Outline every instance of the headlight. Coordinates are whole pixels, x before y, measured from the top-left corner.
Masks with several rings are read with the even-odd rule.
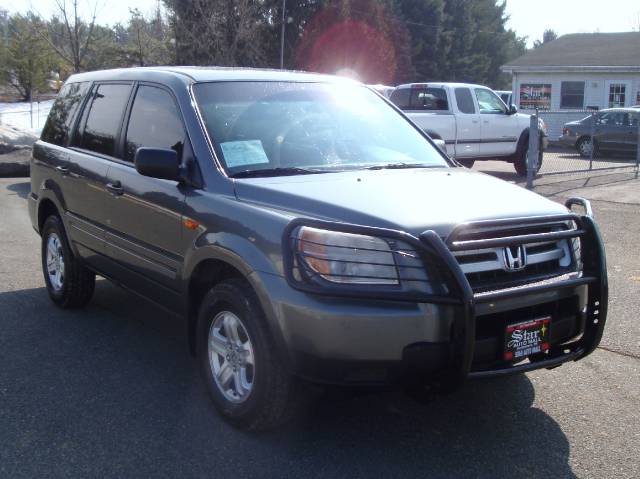
[[[318,275],[325,280],[335,283],[386,285],[399,285],[399,279],[394,254],[388,242],[383,239],[370,236],[325,230],[306,226],[298,228],[296,239],[297,256],[306,269],[308,274]]]

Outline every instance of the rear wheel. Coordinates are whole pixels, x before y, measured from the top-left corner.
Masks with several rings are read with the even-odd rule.
[[[527,165],[529,153],[529,138],[527,135],[521,142],[517,150],[514,165],[516,172],[519,176],[527,176]],[[542,148],[539,148],[539,152],[537,160],[534,166],[534,176],[538,173],[542,165],[543,155]]]
[[[249,284],[240,279],[229,279],[213,287],[202,301],[198,319],[198,353],[201,370],[213,403],[226,420],[235,426],[249,430],[264,430],[281,424],[292,416],[300,402],[299,386],[294,378],[289,374],[277,352],[277,348],[268,331],[265,318],[256,296]]]
[[[70,249],[63,225],[58,216],[50,216],[45,220],[42,230],[42,243],[41,248],[42,266],[47,290],[52,301],[59,306],[65,308],[79,308],[85,306],[90,300],[93,294],[95,285],[95,274],[82,265],[73,255]]]
[[[475,162],[475,160],[473,159],[459,159],[461,160],[457,160],[460,164],[467,168],[472,168]]]
[[[593,143],[591,137],[584,137],[580,139],[576,144],[576,148],[578,152],[582,158],[588,159],[592,157]],[[594,155],[595,157],[595,151],[593,151]]]

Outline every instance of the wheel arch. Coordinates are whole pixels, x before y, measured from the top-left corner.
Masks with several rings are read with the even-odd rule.
[[[281,348],[282,358],[287,360],[285,342],[280,331],[276,326],[278,323],[276,315],[260,277],[253,269],[240,258],[228,252],[224,253],[211,248],[209,255],[200,259],[189,272],[186,295],[187,299],[186,310],[188,329],[189,351],[195,357],[197,352],[198,313],[202,300],[210,289],[216,284],[225,280],[235,278],[244,280],[253,290],[266,318],[266,325],[272,337]]]
[[[37,221],[38,233],[42,234],[42,228],[47,218],[52,215],[55,215],[63,219],[59,205],[52,199],[48,197],[39,199],[41,200],[38,202],[37,215]]]

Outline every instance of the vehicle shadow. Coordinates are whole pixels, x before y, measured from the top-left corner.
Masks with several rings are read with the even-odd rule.
[[[569,442],[554,419],[534,406],[535,390],[526,375],[490,381],[470,382],[457,394],[436,396],[421,404],[398,392],[350,394],[333,388],[320,392],[292,423],[278,430],[264,433],[245,433],[232,428],[217,416],[198,373],[196,361],[188,355],[185,323],[103,280],[98,282],[94,299],[84,311],[63,311],[51,305],[44,287],[0,293],[0,354],[3,366],[0,370],[0,440],[3,444],[2,469],[9,477],[33,477],[45,471],[52,476],[150,477],[194,477],[230,475],[240,477],[575,477],[568,464]]]
[[[14,183],[7,185],[7,189],[12,192],[18,195],[20,198],[25,199],[27,198],[30,192],[30,181],[23,181],[25,182]]]

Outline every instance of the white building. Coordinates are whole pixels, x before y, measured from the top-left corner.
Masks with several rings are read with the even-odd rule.
[[[522,110],[541,110],[562,111],[563,114],[541,114],[549,126],[551,139],[558,135],[564,122],[584,118],[584,110],[640,105],[640,32],[624,33],[599,33],[566,35],[532,50],[515,60],[502,66],[503,71],[512,74],[512,91],[515,104]]]

